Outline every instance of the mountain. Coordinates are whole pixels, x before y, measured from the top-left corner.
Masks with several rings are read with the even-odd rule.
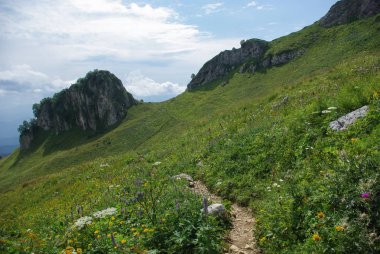
[[[0,161],[0,250],[5,253],[33,252],[38,253],[80,252],[85,253],[226,253],[224,238],[229,222],[204,215],[201,210],[207,201],[189,190],[187,181],[177,180],[171,176],[186,173],[205,183],[208,188],[222,197],[227,208],[236,203],[251,208],[254,216],[256,245],[266,253],[380,253],[380,199],[380,148],[378,142],[380,134],[380,15],[365,7],[379,2],[346,0],[337,3],[326,16],[332,17],[327,26],[321,20],[295,33],[267,42],[255,39],[242,42],[242,48],[223,52],[205,64],[191,82],[186,92],[170,100],[159,103],[141,103],[129,108],[127,115],[111,128],[98,132],[78,126],[64,131],[54,129],[39,131],[29,150],[23,151],[17,150],[8,157]],[[359,110],[367,112],[346,130],[338,131],[330,128],[331,123],[338,123]],[[356,17],[339,21],[345,12]]]
[[[234,71],[254,73],[258,71],[264,71],[269,68],[285,64],[299,56],[303,55],[305,51],[316,39],[317,34],[309,34],[310,38],[305,38],[305,41],[300,41],[300,44],[295,47],[283,48],[282,51],[275,51],[271,50],[275,44],[258,39],[245,40],[241,41],[241,48],[223,51],[205,64],[200,70],[192,79],[188,85],[186,90],[190,91],[200,87],[208,83],[222,78]],[[344,0],[336,3],[323,18],[316,23],[323,27],[330,27],[343,24],[346,24],[359,19],[374,16],[380,12],[380,1],[376,0]],[[221,85],[226,85],[222,81]]]
[[[119,79],[108,71],[96,70],[88,73],[84,78],[77,79],[79,80],[69,88],[55,94],[53,98],[45,98],[38,104],[33,105],[33,110],[36,118],[29,123],[24,122],[24,126],[21,126],[20,144],[21,150],[27,150],[30,146],[38,130],[59,132],[67,131],[76,127],[85,130],[104,130],[115,124],[125,117],[129,108],[138,103],[131,94],[127,92]]]

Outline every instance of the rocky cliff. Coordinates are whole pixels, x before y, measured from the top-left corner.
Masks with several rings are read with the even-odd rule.
[[[188,85],[186,90],[191,91],[203,86],[210,82],[220,79],[235,71],[252,73],[275,66],[283,65],[304,54],[307,49],[303,47],[297,49],[287,50],[273,54],[269,54],[272,43],[257,39],[252,39],[247,41],[242,41],[241,48],[223,51],[206,63],[192,79]],[[330,10],[318,23],[321,26],[327,28],[332,26],[351,22],[360,19],[376,15],[380,12],[380,0],[340,0]]]
[[[218,55],[213,58],[205,64],[187,86],[188,90],[192,90],[207,83],[215,80],[225,75],[233,70],[242,64],[242,63],[251,59],[255,60],[259,60],[263,56],[265,52],[268,47],[268,42],[262,40],[256,39],[252,39],[247,41],[242,41],[241,48],[237,49],[227,50],[222,52]]]
[[[329,11],[318,23],[323,27],[332,27],[332,26],[344,24],[360,19],[376,15],[380,12],[380,0],[341,0],[331,7]]]
[[[52,130],[56,133],[69,130],[75,127],[79,127],[83,130],[103,130],[115,124],[126,116],[128,108],[137,103],[131,94],[127,92],[122,83],[116,76],[107,71],[100,71],[96,70],[87,74],[86,77],[80,79],[69,88],[62,91],[56,94],[51,98],[45,98],[38,104],[33,105],[33,110],[36,118],[29,123],[25,122],[23,126],[20,126],[20,145],[21,149],[28,149],[34,137],[37,128],[47,131]]]
[[[269,54],[265,55],[270,46],[269,42],[257,39],[252,39],[250,40],[241,42],[241,48],[237,49],[227,50],[222,52],[207,62],[193,78],[186,88],[190,91],[200,87],[208,83],[221,78],[227,75],[238,68],[240,73],[247,72],[253,73],[260,70],[274,66],[278,66],[286,63],[303,54],[304,50],[301,49],[297,50],[286,51],[273,55]]]

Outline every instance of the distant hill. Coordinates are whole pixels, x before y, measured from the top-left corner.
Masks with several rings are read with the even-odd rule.
[[[11,137],[9,138],[0,138],[0,156],[4,157],[12,153],[18,146],[18,137]]]

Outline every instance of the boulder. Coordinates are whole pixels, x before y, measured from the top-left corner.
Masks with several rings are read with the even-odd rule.
[[[208,214],[214,215],[217,216],[223,216],[227,214],[227,211],[224,205],[222,204],[220,204],[216,203],[218,204],[213,204],[208,206],[207,209]],[[200,210],[203,211],[203,209]]]
[[[345,115],[334,121],[330,122],[329,126],[332,130],[337,131],[341,131],[345,130],[351,125],[355,123],[358,119],[363,117],[366,116],[369,110],[369,108],[368,106],[364,106],[354,111],[349,113],[350,114]]]

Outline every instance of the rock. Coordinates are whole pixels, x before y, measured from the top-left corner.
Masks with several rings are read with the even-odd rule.
[[[208,214],[219,216],[224,216],[227,212],[227,211],[224,205],[222,204],[212,204],[207,207],[207,210]],[[203,211],[203,209],[200,210]]]
[[[334,121],[330,122],[329,126],[332,130],[337,131],[341,131],[345,130],[351,125],[355,123],[358,119],[363,117],[366,116],[369,110],[369,108],[368,106],[364,106],[360,108],[346,115],[345,115]]]
[[[51,98],[45,98],[38,104],[33,105],[33,109],[36,119],[31,122],[32,127],[47,131],[52,129],[56,133],[69,130],[78,127],[83,130],[104,130],[115,124],[125,117],[129,108],[138,103],[131,94],[126,91],[121,81],[114,75],[108,71],[96,70],[88,73],[84,78],[79,78],[76,83],[56,94]],[[21,132],[20,139],[20,145],[22,149],[28,149],[30,141],[34,137],[25,132]]]
[[[235,245],[231,245],[229,249],[230,253],[240,253],[240,249],[236,246]]]
[[[249,60],[255,60],[261,59],[268,47],[268,42],[262,40],[256,39],[251,39],[243,42],[241,48],[237,49],[229,50],[224,51],[219,54],[206,63],[195,76],[188,85],[187,88],[190,91],[212,81],[216,80],[228,74],[238,66]]]
[[[319,24],[323,27],[327,27],[325,28],[331,27],[337,25],[345,24],[356,20],[373,16],[380,12],[380,0],[341,0],[332,6],[329,11],[325,16],[320,19]]]
[[[178,180],[181,179],[185,179],[189,182],[194,182],[193,178],[189,175],[187,174],[181,173],[181,174],[173,176],[173,178]]]
[[[287,63],[295,58],[304,54],[304,50],[299,49],[295,50],[290,50],[281,52],[274,55],[269,55],[264,58],[264,56],[269,47],[268,42],[256,39],[253,39],[243,42],[240,49],[227,50],[222,52],[213,58],[204,65],[187,86],[187,90],[190,91],[202,86],[208,83],[224,77],[240,66],[238,71],[241,73],[247,72],[254,73],[259,69],[263,69],[281,65]],[[228,85],[228,80],[219,84],[222,86]]]
[[[246,244],[245,247],[245,249],[249,249],[252,250],[254,248],[248,244]]]

